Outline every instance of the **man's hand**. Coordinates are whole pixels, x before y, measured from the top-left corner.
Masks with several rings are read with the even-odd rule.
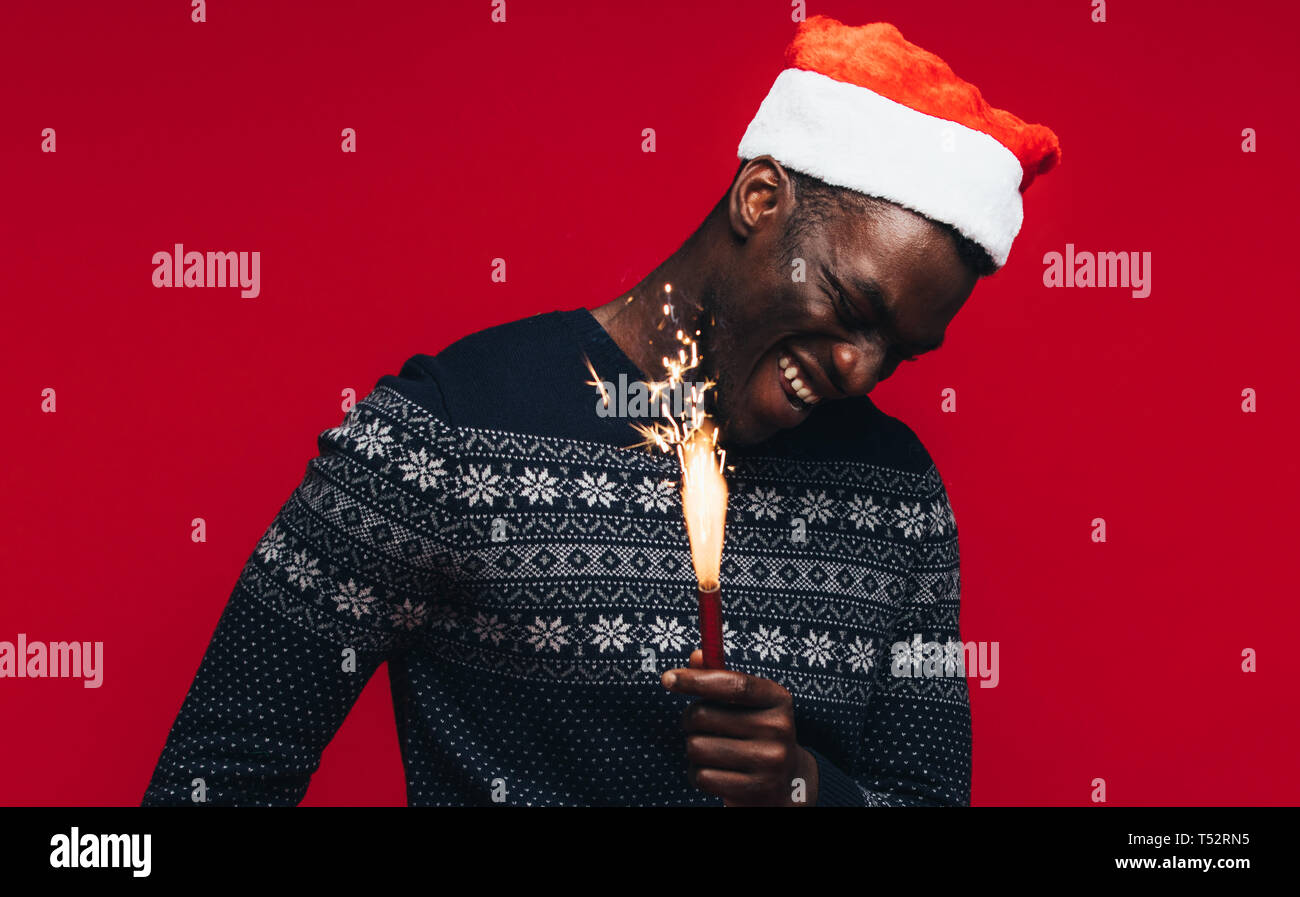
[[[789,691],[776,682],[736,671],[703,669],[702,653],[698,648],[690,655],[689,668],[665,671],[661,683],[672,692],[700,697],[688,707],[683,716],[690,781],[705,792],[722,797],[726,806],[814,806],[818,796],[818,773],[816,760],[797,743],[793,713],[793,701]],[[795,778],[804,779],[804,801],[796,802]]]

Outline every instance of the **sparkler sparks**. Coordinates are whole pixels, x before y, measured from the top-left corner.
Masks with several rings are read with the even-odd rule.
[[[633,447],[657,448],[664,452],[676,451],[681,461],[680,447],[688,442],[697,431],[707,425],[708,416],[703,410],[705,393],[717,384],[710,380],[699,383],[692,383],[689,389],[689,401],[680,421],[671,413],[664,395],[684,386],[687,372],[698,369],[701,361],[696,340],[678,327],[674,337],[680,344],[675,357],[665,356],[661,359],[668,377],[664,380],[648,383],[652,400],[660,402],[660,423],[644,424],[633,423],[632,428],[644,438]],[[671,284],[665,284],[664,320],[660,324],[660,329],[669,321],[676,322],[676,310],[671,300]],[[716,430],[710,441],[716,447]]]
[[[689,385],[689,400],[680,419],[673,415],[664,394],[684,387],[686,372],[696,370],[701,362],[697,340],[678,326],[674,335],[679,345],[675,356],[668,355],[661,358],[668,378],[648,384],[652,403],[659,402],[662,414],[655,423],[630,425],[643,439],[634,446],[676,453],[682,474],[681,485],[683,511],[693,565],[699,585],[701,633],[706,668],[723,669],[720,597],[720,569],[728,494],[724,473],[726,453],[717,446],[718,430],[703,408],[706,393],[717,384],[710,380]],[[679,323],[670,284],[664,284],[663,314],[658,329]],[[593,379],[587,382],[599,390],[605,407],[609,406],[608,392],[588,360],[587,365]]]
[[[592,380],[585,381],[586,385],[591,385],[595,387],[599,393],[604,407],[609,409],[610,403],[610,397],[604,383],[594,369],[590,361],[584,354],[584,361],[588,370],[592,376]]]

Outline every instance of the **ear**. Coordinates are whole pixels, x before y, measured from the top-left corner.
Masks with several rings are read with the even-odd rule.
[[[741,241],[747,241],[764,228],[775,227],[774,233],[779,233],[794,206],[793,186],[784,168],[768,154],[748,161],[738,174],[728,196],[728,216],[731,229]]]

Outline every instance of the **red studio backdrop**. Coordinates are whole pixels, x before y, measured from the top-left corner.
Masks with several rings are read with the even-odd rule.
[[[3,379],[11,428],[3,438],[0,639],[103,641],[102,687],[71,679],[0,679],[0,804],[138,804],[219,615],[253,547],[316,453],[316,434],[341,422],[344,389],[366,395],[379,377],[476,329],[536,313],[616,299],[681,244],[731,182],[739,139],[777,72],[794,26],[789,2],[509,2],[506,23],[491,22],[491,3],[208,2],[206,23],[192,23],[189,2],[7,3],[0,42],[0,168],[3,172]],[[1105,779],[1109,805],[1300,803],[1294,664],[1297,392],[1292,354],[1300,311],[1294,283],[1297,7],[1281,3],[1112,2],[1099,23],[1089,2],[898,2],[809,4],[849,25],[888,20],[982,89],[989,102],[1057,131],[1063,163],[1026,192],[1026,222],[1005,269],[978,286],[939,351],[899,373],[872,396],[922,437],[946,481],[962,539],[962,639],[999,644],[997,687],[971,680],[974,804],[1092,804],[1093,779]],[[383,667],[325,753],[305,804],[402,804],[405,790]],[[261,252],[261,291],[154,288],[151,255],[174,246]],[[1150,252],[1150,290],[1045,287],[1045,252]],[[491,281],[492,259],[508,260],[508,282]],[[355,129],[356,153],[341,152],[343,128]],[[642,152],[642,129],[655,128],[656,152]],[[191,540],[193,518],[206,520],[206,542]],[[955,389],[956,412],[941,410],[942,390]],[[56,412],[42,411],[44,389],[56,390]],[[1106,520],[1106,542],[1094,542],[1094,518]]]

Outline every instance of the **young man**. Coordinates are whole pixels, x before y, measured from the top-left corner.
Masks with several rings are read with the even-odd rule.
[[[970,719],[965,678],[890,660],[895,643],[960,646],[957,531],[942,480],[917,436],[866,398],[899,364],[936,348],[979,277],[1001,267],[1022,221],[1021,191],[1060,157],[1054,134],[989,106],[942,62],[884,24],[853,27],[819,16],[800,25],[782,71],[739,144],[740,166],[728,190],[693,237],[632,291],[597,309],[553,312],[470,335],[435,356],[415,355],[319,439],[320,452],[248,560],[166,744],[143,803],[290,804],[300,801],[322,753],[372,673],[387,660],[410,804],[861,805],[969,803]],[[676,329],[698,337],[728,464],[730,499],[722,572],[727,670],[701,669],[695,590],[672,455],[637,449],[624,385],[663,379],[662,357],[677,354]],[[589,367],[620,392],[607,407],[592,388]]]

